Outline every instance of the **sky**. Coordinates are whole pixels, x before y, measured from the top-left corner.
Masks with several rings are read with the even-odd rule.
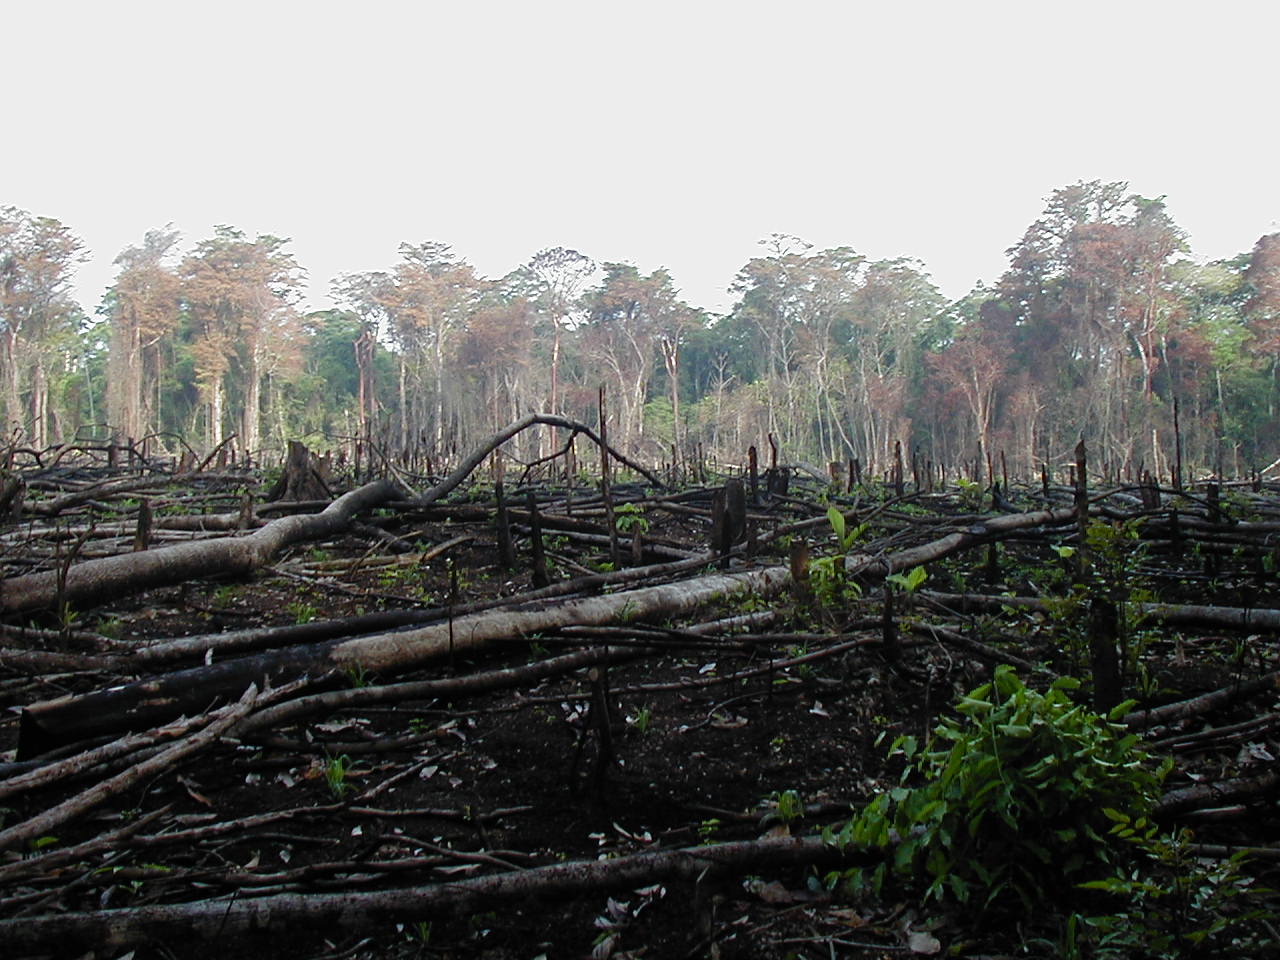
[[[773,232],[795,235],[819,247],[848,246],[871,258],[915,257],[951,299],[999,278],[1012,247],[1055,189],[1082,180],[1124,181],[1143,196],[1163,196],[1199,260],[1233,256],[1280,227],[1276,55],[1280,3],[1227,0],[1197,4],[1136,0],[760,3],[753,0],[470,2],[223,0],[218,3],[0,0],[7,81],[0,141],[0,203],[61,220],[85,243],[90,259],[79,267],[74,293],[90,313],[117,272],[112,260],[151,230],[173,223],[187,251],[220,224],[282,237],[308,274],[307,306],[327,308],[330,280],[343,273],[390,269],[402,242],[444,241],[485,276],[499,278],[548,246],[572,247],[600,262],[627,260],[646,272],[665,266],[687,302],[719,313],[732,307],[732,278]]]

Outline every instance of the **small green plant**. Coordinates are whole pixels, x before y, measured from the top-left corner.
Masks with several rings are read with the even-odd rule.
[[[847,554],[866,532],[868,525],[864,522],[858,524],[851,529],[847,528],[846,519],[841,511],[835,506],[829,506],[827,512],[827,518],[837,542],[838,547],[842,553]]]
[[[788,825],[804,817],[804,804],[798,792],[792,788],[782,791],[775,791],[769,795],[766,802],[771,808],[771,812],[766,819],[776,819]]]
[[[826,515],[836,541],[836,554],[813,559],[809,565],[809,579],[815,601],[824,606],[840,605],[858,599],[862,593],[861,586],[845,577],[846,559],[851,550],[868,528],[865,522],[849,529],[844,515],[836,506],[829,506]]]
[[[351,759],[344,754],[336,757],[331,756],[327,759],[324,770],[326,783],[334,798],[340,800],[351,790],[352,786],[347,779],[351,766]]]
[[[614,511],[615,522],[618,532],[625,533],[638,532],[643,535],[649,531],[649,523],[643,514],[643,510],[636,503],[627,503],[617,506]]]
[[[116,640],[120,639],[123,634],[124,624],[122,620],[116,617],[102,618],[98,621],[96,627],[97,633],[110,639]]]
[[[1026,688],[1007,664],[996,669],[992,680],[959,701],[959,718],[942,721],[923,750],[913,736],[895,739],[890,752],[907,760],[902,785],[876,798],[837,835],[828,833],[831,843],[891,851],[891,857],[868,872],[859,867],[843,876],[855,890],[866,886],[878,892],[891,877],[909,886],[924,878],[924,898],[949,899],[981,909],[1007,908],[1013,897],[1029,911],[1045,899],[1056,897],[1113,866],[1116,850],[1106,836],[1105,807],[1144,817],[1154,807],[1171,760],[1155,766],[1133,735],[1114,720],[1133,704],[1121,704],[1105,719],[1073,703],[1067,694],[1080,686],[1073,678],[1059,679],[1044,695]],[[923,778],[922,786],[906,786],[912,775]]]
[[[212,598],[214,606],[220,608],[226,608],[237,593],[237,586],[226,584],[218,587],[213,593]]]
[[[636,710],[635,714],[628,719],[628,724],[642,735],[646,734],[650,726],[652,718],[651,708],[646,705]]]
[[[717,818],[709,818],[700,822],[698,829],[701,844],[709,844],[714,843],[719,830],[722,824],[721,820]]]
[[[923,566],[915,566],[906,573],[892,573],[886,579],[909,595],[915,593],[924,583],[928,578],[928,573]]]
[[[38,853],[48,847],[53,846],[59,843],[59,838],[52,835],[43,835],[29,841],[28,845],[29,855],[33,855]]]
[[[418,921],[406,928],[405,933],[406,939],[412,942],[416,942],[422,946],[428,945],[431,939],[432,927],[432,921]]]
[[[984,491],[982,484],[977,481],[973,481],[963,477],[957,477],[957,483],[961,503],[966,509],[976,512],[981,511],[983,505]]]
[[[345,670],[350,685],[354,688],[362,688],[370,686],[372,681],[372,674],[367,671],[361,663],[357,662],[348,665]]]
[[[64,632],[72,630],[79,621],[80,617],[79,612],[74,609],[69,602],[63,601],[58,605],[59,626]]]
[[[285,610],[294,618],[295,623],[301,625],[312,621],[316,619],[318,611],[314,605],[300,601],[296,601],[288,603]]]
[[[845,558],[841,556],[826,556],[812,560],[809,566],[810,583],[815,599],[824,606],[837,605],[857,600],[862,594],[861,586],[845,576]]]

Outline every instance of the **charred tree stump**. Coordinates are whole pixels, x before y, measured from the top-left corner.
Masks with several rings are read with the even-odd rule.
[[[891,583],[886,580],[883,587],[882,631],[882,650],[885,660],[890,663],[894,663],[898,661],[901,651],[901,646],[894,611],[894,591]]]
[[[792,540],[789,553],[789,565],[791,574],[794,603],[798,612],[806,612],[812,609],[814,596],[809,574],[809,567],[811,556],[809,544],[801,539]]]
[[[599,424],[601,455],[601,487],[610,544],[610,559],[615,569],[621,567],[621,557],[617,534],[616,518],[610,484],[610,466],[607,443],[607,415],[605,386],[599,388],[598,400],[599,406]]]
[[[510,516],[505,497],[503,481],[499,478],[495,483],[495,495],[497,503],[495,521],[495,532],[500,562],[506,570],[511,570],[515,564],[515,554],[511,531]]]
[[[134,552],[143,551],[149,548],[151,537],[153,521],[153,511],[149,499],[142,499],[139,504],[136,528],[132,548]]]
[[[999,582],[1001,573],[998,552],[998,545],[994,542],[987,545],[986,558],[984,566],[984,578],[986,583],[990,586],[994,586]]]
[[[1111,600],[1101,598],[1091,600],[1088,625],[1088,635],[1093,686],[1093,698],[1095,710],[1105,715],[1120,702],[1122,689],[1120,662],[1117,645],[1119,637],[1119,615],[1117,607]]]
[[[1220,504],[1220,486],[1216,483],[1209,483],[1206,490],[1208,505],[1208,522],[1215,527],[1221,524],[1222,514]],[[1204,555],[1204,571],[1211,584],[1219,577],[1221,571],[1220,560],[1217,554],[1211,551],[1206,551]]]
[[[325,480],[323,462],[311,453],[305,445],[297,441],[289,441],[285,464],[281,475],[265,498],[269,502],[332,499],[333,495]]]
[[[8,475],[0,483],[0,516],[5,516],[14,523],[20,520],[24,495],[26,487],[24,480],[18,475]]]
[[[527,507],[529,514],[531,533],[532,575],[532,581],[535,587],[546,587],[550,582],[547,567],[542,535],[541,519],[534,492],[531,488],[527,493]]]
[[[745,542],[747,534],[745,489],[740,478],[730,478],[721,489],[713,493],[712,508],[712,526],[711,549],[719,554],[721,567],[727,569],[729,554],[734,545]]]
[[[770,497],[785,497],[789,494],[790,471],[787,467],[773,467],[766,472],[766,489]]]

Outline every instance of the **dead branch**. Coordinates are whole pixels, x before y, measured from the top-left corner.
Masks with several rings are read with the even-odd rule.
[[[1218,708],[1261,693],[1274,690],[1280,686],[1280,670],[1248,680],[1244,680],[1192,698],[1150,709],[1132,711],[1123,718],[1123,722],[1130,727],[1148,730],[1212,711]]]
[[[185,738],[165,751],[138,764],[27,820],[0,831],[0,850],[20,848],[59,824],[81,814],[140,781],[155,775],[183,759],[211,745],[254,708],[259,698],[258,686],[252,684],[237,703],[221,709],[211,716],[209,724],[202,730]]]
[[[1199,783],[1166,793],[1156,805],[1155,814],[1162,817],[1168,817],[1203,807],[1222,805],[1243,799],[1259,798],[1280,787],[1280,770],[1266,770],[1252,776]]]
[[[1006,515],[986,519],[922,545],[882,556],[872,556],[865,554],[850,554],[846,559],[846,569],[849,575],[866,579],[882,579],[894,573],[939,560],[965,549],[1002,538],[1027,529],[1042,526],[1061,526],[1072,522],[1077,518],[1075,509],[1058,509]]]

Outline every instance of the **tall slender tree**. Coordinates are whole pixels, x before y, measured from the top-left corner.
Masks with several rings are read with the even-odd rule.
[[[0,388],[6,429],[24,431],[35,446],[42,447],[48,444],[51,413],[49,402],[50,365],[59,361],[58,339],[61,334],[73,334],[79,311],[68,295],[74,265],[84,259],[82,243],[68,228],[54,218],[36,217],[13,206],[0,208]]]
[[[290,241],[265,234],[250,241],[242,231],[228,226],[217,226],[213,238],[200,242],[182,266],[183,293],[199,330],[192,349],[208,414],[209,442],[216,444],[223,441],[227,376],[234,376],[239,404],[239,430],[241,445],[247,452],[256,452],[260,444],[262,416],[262,389],[265,379],[299,331],[295,309],[303,274],[292,255],[282,248]]]
[[[139,439],[156,429],[157,388],[161,370],[161,345],[178,328],[181,293],[180,279],[169,261],[178,240],[179,233],[168,227],[146,233],[142,246],[126,248],[114,261],[121,268],[107,298],[108,315],[110,328],[107,404],[108,419],[118,436]]]

